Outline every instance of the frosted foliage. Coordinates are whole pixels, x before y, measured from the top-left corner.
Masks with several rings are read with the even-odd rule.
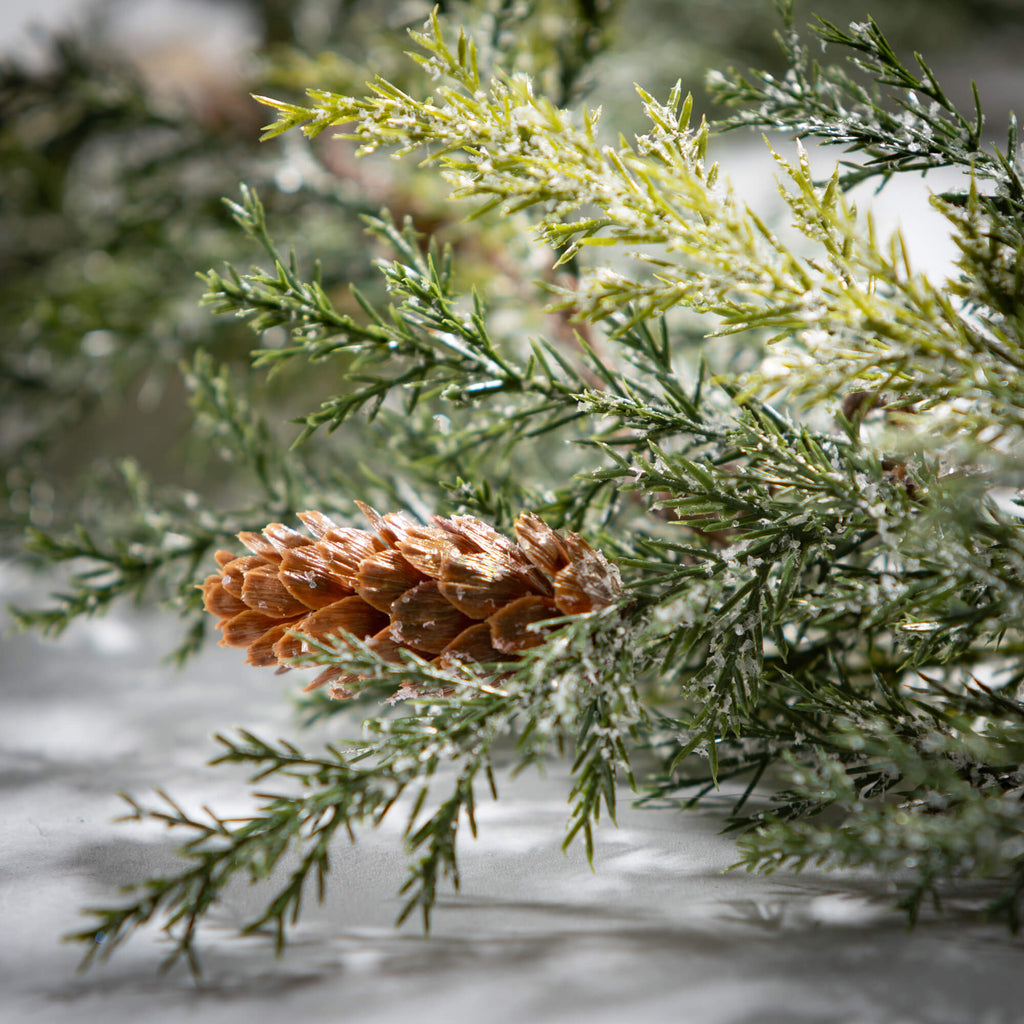
[[[83,941],[109,951],[135,926],[166,913],[180,955],[189,955],[196,914],[234,873],[275,880],[285,852],[298,866],[252,929],[285,929],[309,880],[326,871],[329,839],[401,816],[408,863],[403,912],[429,916],[445,878],[458,885],[457,836],[476,829],[475,809],[500,765],[520,770],[560,755],[570,760],[566,840],[594,851],[594,831],[627,786],[653,805],[683,806],[708,794],[732,794],[740,862],[748,868],[869,866],[895,879],[909,914],[947,883],[984,879],[993,893],[990,909],[1015,929],[1024,915],[1024,710],[1024,534],[1018,505],[1024,425],[1023,188],[1013,130],[1005,153],[982,144],[980,123],[959,116],[923,61],[905,68],[873,22],[818,26],[829,46],[850,51],[880,95],[811,58],[788,25],[781,37],[790,66],[784,75],[711,76],[715,95],[742,108],[731,123],[792,132],[851,147],[864,158],[817,176],[801,146],[774,155],[786,223],[769,222],[717,172],[711,132],[677,84],[662,101],[640,90],[634,142],[600,137],[598,111],[559,109],[525,73],[481,76],[472,39],[444,33],[436,14],[415,37],[426,101],[380,78],[361,97],[311,90],[306,105],[266,100],[279,117],[269,132],[340,130],[364,152],[416,157],[478,216],[468,245],[445,250],[384,218],[369,219],[388,296],[348,316],[272,242],[260,202],[248,189],[231,214],[265,248],[274,271],[206,275],[210,305],[286,336],[256,362],[344,357],[345,389],[308,415],[304,437],[343,426],[388,447],[389,474],[366,477],[370,491],[389,490],[435,526],[372,514],[378,544],[358,559],[355,594],[333,600],[316,551],[332,542],[339,573],[347,528],[302,512],[314,540],[294,549],[292,531],[278,524],[260,536],[211,516],[202,536],[152,517],[144,540],[133,535],[110,552],[84,538],[51,548],[55,560],[90,559],[94,574],[78,585],[84,612],[144,578],[149,564],[191,564],[240,528],[251,557],[220,550],[203,595],[226,637],[256,665],[317,666],[331,691],[372,709],[360,743],[314,756],[246,734],[223,740],[225,761],[288,779],[296,796],[266,798],[250,821],[194,820],[172,804],[132,812],[199,838],[185,849],[186,870],[105,911]],[[914,267],[900,232],[882,233],[856,183],[945,164],[973,174],[961,191],[935,198],[961,253],[952,277],[934,281]],[[338,481],[360,477],[347,457],[322,479],[293,453],[266,468],[263,430],[210,367],[197,363],[194,379],[219,418],[215,437],[264,480],[273,509],[293,508],[318,486],[336,502]],[[581,532],[555,531],[527,510],[515,521],[518,547],[496,530],[525,505]],[[554,308],[523,314],[537,276],[554,289]],[[312,696],[303,707],[316,717],[332,713]],[[645,779],[632,778],[630,755],[642,755]]]

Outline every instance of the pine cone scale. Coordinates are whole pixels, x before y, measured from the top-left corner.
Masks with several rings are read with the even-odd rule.
[[[440,652],[440,661],[445,664],[453,660],[459,660],[483,663],[495,661],[499,662],[512,660],[507,652],[502,651],[494,645],[491,625],[485,621],[470,626],[462,630],[457,637]]]
[[[354,592],[357,586],[360,567],[365,560],[385,550],[386,546],[370,532],[348,528],[335,528],[327,533],[318,545],[329,562],[331,570]]]
[[[518,542],[527,559],[541,571],[553,578],[570,563],[569,553],[562,538],[536,515],[524,512],[518,518],[515,527]]]
[[[223,624],[222,629],[223,635],[222,642],[224,646],[248,648],[252,644],[257,643],[267,631],[279,624],[279,620],[259,611],[249,609],[233,616]],[[289,624],[298,621],[298,619],[288,620]]]
[[[511,602],[494,614],[488,621],[492,644],[496,650],[508,654],[541,645],[544,641],[543,631],[535,627],[547,619],[557,617],[560,613],[553,599],[541,596],[527,596]]]
[[[223,577],[215,574],[208,577],[202,586],[204,605],[208,611],[222,619],[229,618],[247,610],[248,606],[242,601],[241,596],[237,597],[228,592],[223,583]]]
[[[534,592],[527,579],[504,566],[498,558],[488,554],[466,554],[453,552],[444,558],[440,579],[442,591],[449,600],[472,619],[485,619],[509,602]]]
[[[283,524],[275,523],[264,528],[262,534],[272,545],[278,557],[271,553],[266,556],[272,561],[279,561],[285,550],[295,547],[301,547],[312,543],[311,539],[305,535]]]
[[[280,622],[270,628],[258,639],[248,644],[246,662],[257,667],[269,667],[279,663],[278,646],[282,640],[287,637],[287,632],[294,624],[295,619],[284,622]]]
[[[311,544],[303,547],[290,549],[283,557],[280,570],[280,578],[285,588],[305,606],[317,609],[326,607],[343,598],[353,594],[355,588],[348,584],[346,577],[333,570],[333,564],[328,553],[322,550],[320,544]]]
[[[249,607],[263,612],[276,619],[290,618],[308,611],[308,605],[295,597],[287,588],[281,578],[278,567],[272,564],[266,564],[254,568],[245,574],[241,597],[242,601]]]
[[[243,600],[243,589],[246,573],[266,563],[262,557],[256,555],[236,556],[222,568],[222,586],[227,593],[239,600]]]
[[[446,599],[436,580],[429,580],[413,587],[396,600],[391,607],[392,624],[391,629],[392,636],[398,643],[434,654],[438,654],[459,636],[461,632],[473,624],[473,620]]]
[[[361,597],[351,596],[342,599],[327,607],[311,613],[301,620],[301,633],[322,641],[341,632],[353,634],[361,639],[373,635],[388,626],[388,616],[365,602]]]
[[[393,604],[404,594],[427,578],[419,572],[395,549],[380,552],[364,560],[360,565],[356,582],[356,591],[363,600],[384,613],[390,613]]]

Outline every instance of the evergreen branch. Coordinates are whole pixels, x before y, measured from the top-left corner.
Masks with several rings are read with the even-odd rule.
[[[70,576],[67,591],[54,594],[55,606],[44,610],[9,609],[20,627],[40,630],[44,635],[57,636],[76,618],[93,616],[105,612],[114,601],[126,596],[141,601],[156,572],[176,563],[185,562],[184,574],[191,586],[196,565],[208,551],[213,538],[207,536],[170,550],[143,549],[139,543],[117,540],[106,546],[80,526],[70,537],[55,538],[38,529],[29,530],[27,550],[54,563],[88,560],[89,567]]]
[[[247,934],[271,926],[278,949],[283,945],[286,927],[298,917],[307,878],[316,879],[320,899],[329,865],[327,847],[338,828],[376,817],[395,797],[372,772],[353,771],[338,755],[321,759],[304,758],[288,743],[276,748],[248,734],[242,734],[242,742],[217,737],[227,750],[218,760],[259,766],[257,778],[283,771],[304,783],[303,797],[265,796],[256,815],[237,823],[208,811],[205,820],[186,813],[171,798],[161,794],[164,806],[145,807],[128,798],[132,809],[126,820],[155,821],[192,835],[178,850],[191,866],[176,875],[152,878],[130,890],[139,897],[122,907],[89,909],[97,924],[67,938],[87,945],[83,966],[109,957],[135,930],[157,918],[163,919],[163,931],[174,942],[165,967],[184,957],[195,974],[200,970],[194,947],[197,926],[233,878],[247,876],[251,882],[266,879],[289,852],[298,851],[300,862],[261,915],[246,925]]]
[[[869,163],[816,182],[805,158],[778,161],[797,239],[776,233],[716,177],[707,124],[690,127],[691,105],[677,85],[664,104],[640,91],[649,130],[632,143],[602,144],[596,114],[554,106],[530,78],[489,67],[500,46],[476,48],[464,32],[449,46],[434,15],[415,59],[437,86],[426,101],[380,77],[361,98],[310,89],[308,105],[263,100],[279,114],[268,136],[299,126],[308,136],[339,126],[367,152],[425,153],[457,196],[475,201],[477,215],[531,216],[541,242],[575,266],[572,287],[554,286],[561,311],[588,321],[577,335],[524,342],[523,317],[511,329],[455,275],[454,256],[383,213],[366,224],[390,255],[376,264],[390,298],[385,305],[355,290],[362,318],[339,311],[321,277],[275,245],[260,198],[248,187],[230,210],[272,269],[206,274],[207,304],[256,328],[285,327],[287,345],[255,352],[254,365],[272,370],[300,359],[338,372],[339,389],[302,418],[304,437],[348,425],[365,448],[388,453],[387,468],[360,471],[375,493],[422,511],[437,494],[506,525],[521,504],[596,533],[630,576],[622,607],[560,621],[518,660],[474,668],[404,651],[394,663],[356,637],[308,638],[298,663],[324,666],[366,703],[397,687],[403,710],[368,719],[362,742],[314,756],[243,733],[217,761],[246,765],[256,780],[284,779],[284,792],[254,793],[256,811],[243,821],[187,813],[168,799],[132,814],[186,835],[184,871],[141,883],[123,905],[94,910],[96,926],[73,937],[101,960],[143,925],[159,922],[195,971],[198,928],[233,877],[261,880],[288,864],[287,874],[245,930],[272,932],[280,949],[311,883],[322,893],[332,839],[404,814],[408,866],[400,915],[430,917],[445,879],[459,887],[459,829],[473,830],[481,783],[495,793],[491,756],[498,736],[515,737],[514,771],[568,752],[572,768],[565,844],[581,838],[590,859],[600,815],[614,819],[618,785],[635,786],[629,763],[636,748],[653,750],[661,764],[645,800],[694,804],[726,779],[744,783],[730,826],[741,832],[741,863],[754,870],[822,864],[914,873],[903,901],[912,919],[922,899],[956,879],[996,879],[995,910],[1016,928],[1024,882],[1019,842],[1024,670],[1024,549],[1019,496],[1024,380],[1024,232],[1015,124],[1003,153],[982,150],[982,113],[958,113],[924,60],[906,66],[873,21],[844,31],[822,22],[820,35],[852,53],[875,87],[811,63],[793,34],[784,37],[792,72],[781,83],[761,73],[718,86],[722,98],[757,106],[734,120],[822,137],[868,154]],[[191,524],[159,515],[137,485],[136,531],[36,540],[50,561],[87,559],[58,624],[194,566],[226,528],[252,528],[254,519],[198,513]],[[935,283],[913,270],[900,234],[883,240],[845,193],[858,179],[943,165],[970,167],[989,184],[938,199],[960,249],[957,280]],[[191,363],[195,407],[210,435],[255,476],[262,510],[283,519],[342,479],[315,471],[310,454],[282,453],[269,427],[208,356]],[[689,358],[701,338],[679,326],[681,309],[746,346],[714,376]],[[742,813],[759,785],[782,776],[770,816]],[[519,15],[501,4],[493,32]],[[580,454],[568,463],[558,442],[569,439]],[[579,82],[565,62],[564,92]]]
[[[86,946],[83,966],[109,957],[137,929],[156,920],[174,944],[165,964],[184,958],[195,973],[200,969],[195,947],[198,926],[234,877],[265,882],[287,856],[297,855],[299,861],[262,911],[243,927],[245,935],[270,929],[279,950],[299,914],[307,883],[314,882],[321,900],[329,867],[328,846],[339,830],[353,838],[358,825],[378,826],[408,790],[416,792],[406,816],[405,846],[411,859],[399,921],[418,909],[428,929],[439,882],[447,876],[458,889],[457,834],[462,820],[476,833],[474,780],[482,773],[496,796],[489,755],[494,739],[513,730],[519,733],[520,769],[538,760],[549,747],[578,742],[568,842],[582,830],[589,858],[593,856],[593,828],[603,802],[611,816],[620,772],[631,783],[625,739],[636,736],[644,721],[632,683],[631,652],[603,614],[570,619],[552,643],[536,649],[501,677],[501,687],[486,683],[467,669],[444,672],[410,654],[399,664],[388,663],[360,640],[347,636],[330,643],[307,638],[309,650],[297,663],[341,666],[364,675],[364,688],[387,682],[424,694],[407,702],[412,711],[402,718],[373,718],[364,723],[367,737],[346,753],[330,747],[319,757],[308,756],[286,740],[273,745],[243,730],[239,739],[217,737],[225,749],[213,763],[244,764],[254,771],[252,783],[274,776],[299,785],[299,795],[253,793],[260,802],[253,816],[229,821],[207,810],[205,819],[188,814],[163,793],[161,806],[145,807],[132,801],[128,820],[156,821],[190,836],[178,850],[190,865],[178,874],[149,879],[132,887],[126,905],[88,909],[96,925],[67,937]],[[451,793],[424,817],[434,775],[447,762],[457,772]],[[439,684],[449,696],[440,701]]]
[[[9,609],[18,626],[58,637],[75,619],[105,614],[116,602],[126,599],[138,603],[158,594],[187,620],[186,632],[170,659],[180,664],[199,648],[204,638],[206,622],[195,584],[201,568],[217,548],[227,543],[252,522],[252,509],[220,514],[198,508],[196,495],[185,491],[173,502],[153,496],[150,482],[134,461],[125,458],[118,467],[118,497],[96,514],[97,524],[91,529],[80,523],[69,533],[29,528],[25,550],[47,562],[70,567],[63,590],[51,595],[48,607]],[[210,356],[200,350],[183,372],[192,391],[192,407],[202,425],[224,450],[219,453],[226,461],[235,461],[253,473],[263,493],[262,507],[285,519],[300,509],[313,477],[300,458],[287,458],[279,449],[266,422],[231,385],[228,367],[217,367]]]
[[[224,461],[234,461],[253,473],[263,495],[263,502],[288,514],[298,509],[303,492],[310,488],[313,474],[301,458],[287,454],[281,451],[266,420],[254,411],[249,401],[231,385],[229,366],[217,366],[209,354],[199,351],[190,365],[182,368],[191,394],[191,405],[199,426],[214,440],[223,446],[220,454]]]
[[[911,270],[899,235],[880,245],[870,221],[862,227],[843,194],[838,169],[825,188],[817,187],[803,155],[794,166],[778,160],[793,187],[783,192],[801,232],[821,251],[821,258],[800,257],[717,183],[717,168],[706,166],[707,128],[689,129],[690,104],[677,85],[664,106],[640,91],[653,131],[616,149],[598,144],[593,115],[576,128],[571,115],[534,96],[525,78],[494,79],[489,92],[480,89],[470,47],[462,36],[457,55],[447,47],[435,17],[431,36],[414,37],[429,55],[418,60],[451,83],[436,89],[441,105],[417,101],[380,81],[366,100],[316,92],[312,107],[282,113],[275,132],[305,123],[310,134],[330,125],[348,125],[366,153],[385,145],[399,155],[430,144],[457,197],[476,198],[508,215],[528,207],[539,208],[538,231],[567,260],[595,244],[655,247],[637,257],[654,271],[647,277],[597,267],[566,300],[581,316],[602,321],[631,306],[633,314],[616,332],[682,305],[721,319],[721,333],[768,330],[788,344],[779,347],[774,375],[763,369],[751,377],[747,390],[769,393],[781,385],[812,403],[856,388],[892,392],[904,405],[927,398],[928,430],[948,434],[967,428],[978,438],[995,425],[1016,435],[1024,424],[1015,396],[1021,393],[1024,339],[999,324],[965,316],[942,290]],[[596,207],[598,212],[580,219],[579,210]],[[1005,380],[1005,392],[986,384]]]
[[[209,521],[196,520],[194,511],[158,509],[151,495],[148,482],[133,461],[124,459],[119,467],[121,485],[127,493],[130,520],[122,531],[112,530],[98,534],[79,524],[68,536],[33,528],[29,530],[25,549],[51,563],[71,566],[63,591],[51,595],[52,604],[44,609],[8,608],[19,627],[38,630],[49,636],[59,636],[75,619],[103,614],[116,601],[127,597],[139,604],[148,594],[162,590],[173,594],[183,614],[201,612],[201,606],[194,598],[197,569],[221,535]],[[202,640],[204,622],[197,618],[195,629],[175,656],[182,659]],[[123,508],[117,519],[124,525],[126,517]]]
[[[799,870],[805,866],[854,867],[866,864],[887,872],[911,871],[917,881],[906,887],[903,903],[913,921],[923,897],[937,892],[939,884],[959,879],[989,878],[1002,888],[989,907],[1015,928],[1020,916],[1020,858],[1021,800],[1006,797],[1007,790],[1017,786],[1023,734],[1017,721],[1011,742],[1000,742],[966,731],[967,748],[987,762],[1007,764],[1002,786],[987,776],[974,779],[961,742],[941,744],[933,728],[913,730],[903,723],[902,737],[883,727],[874,713],[865,720],[847,723],[843,733],[832,740],[839,753],[820,754],[814,763],[790,761],[790,799],[816,809],[837,804],[847,813],[839,825],[803,816],[770,817],[739,839],[740,863],[750,870],[771,870],[784,866]],[[899,800],[881,800],[883,794],[899,790]]]
[[[867,163],[848,166],[839,182],[845,188],[872,177],[952,166],[962,167],[978,178],[994,180],[999,191],[1024,215],[1024,185],[1013,139],[1016,123],[1011,119],[1009,144],[1005,154],[993,153],[983,146],[984,118],[976,87],[974,111],[965,116],[952,102],[923,58],[915,53],[918,71],[902,62],[876,22],[870,18],[845,30],[821,18],[813,29],[824,43],[849,51],[850,63],[869,77],[873,88],[864,87],[836,65],[822,66],[810,59],[806,48],[792,27],[777,35],[790,71],[781,80],[761,71],[746,75],[714,72],[708,76],[708,89],[715,102],[741,108],[718,126],[722,131],[742,127],[789,131],[802,138],[812,137],[867,155]],[[895,99],[895,110],[885,102],[886,97]]]
[[[293,254],[285,261],[268,233],[264,207],[256,192],[246,185],[241,185],[242,203],[224,200],[236,223],[266,251],[274,266],[273,275],[257,269],[247,276],[240,275],[230,267],[226,278],[213,269],[199,276],[208,287],[202,301],[219,313],[231,312],[248,320],[253,329],[260,332],[277,325],[289,326],[302,344],[300,349],[257,353],[258,360],[286,359],[300,351],[308,351],[313,358],[321,358],[335,349],[320,347],[327,336],[352,331],[351,344],[379,338],[379,333],[363,330],[349,317],[336,313],[317,276],[307,283],[300,279]]]
[[[558,412],[554,424],[573,403],[575,381],[551,372],[551,347],[539,342],[533,359],[523,365],[502,352],[487,330],[487,310],[480,296],[474,296],[472,314],[464,315],[456,307],[448,253],[422,253],[411,223],[399,231],[385,211],[380,218],[365,218],[369,230],[397,252],[399,259],[378,263],[388,289],[397,301],[380,311],[356,293],[369,321],[363,325],[334,311],[315,278],[307,283],[298,275],[293,258],[286,265],[268,233],[261,203],[252,190],[244,187],[242,205],[232,203],[237,221],[264,246],[277,271],[272,276],[258,269],[243,277],[232,271],[227,279],[211,270],[204,278],[209,289],[204,300],[218,311],[246,317],[257,332],[282,323],[290,327],[295,345],[254,352],[254,366],[274,368],[300,354],[316,364],[345,352],[355,357],[346,364],[345,378],[350,390],[321,402],[320,408],[304,417],[303,441],[322,426],[334,431],[354,413],[368,406],[371,420],[391,393],[403,394],[406,414],[425,398],[436,394],[455,404],[507,395],[536,394],[538,402],[525,408],[518,419],[530,417],[533,428],[538,414]],[[395,363],[400,371],[390,376],[382,371]],[[569,365],[561,358],[555,364],[564,370]],[[483,439],[469,438],[469,446]]]
[[[480,402],[505,401],[505,418],[467,429],[447,459],[456,464],[467,453],[499,442],[507,450],[520,440],[533,439],[582,419],[581,393],[595,376],[613,390],[621,388],[621,374],[588,346],[582,345],[582,361],[570,360],[553,342],[536,338],[525,361],[491,336],[484,300],[474,293],[469,316],[458,310],[448,253],[422,252],[410,224],[399,230],[385,212],[380,218],[365,218],[368,228],[398,254],[395,260],[378,262],[393,301],[383,310],[356,294],[369,320],[364,326],[334,312],[314,280],[304,282],[290,259],[288,270],[267,230],[260,200],[249,188],[235,214],[248,233],[259,239],[278,269],[273,276],[259,270],[225,278],[211,271],[205,278],[210,289],[205,300],[220,311],[247,317],[255,330],[288,322],[296,344],[254,353],[254,366],[273,369],[300,355],[316,364],[345,353],[345,391],[323,400],[318,409],[304,416],[300,443],[321,428],[334,431],[364,408],[372,421],[392,396],[401,396],[404,416],[412,414],[420,403],[438,399],[454,410]],[[688,404],[672,371],[666,333],[656,342],[642,321],[623,326],[623,340],[635,365],[656,378],[658,391],[674,403]],[[594,413],[606,414],[611,408],[595,406]]]

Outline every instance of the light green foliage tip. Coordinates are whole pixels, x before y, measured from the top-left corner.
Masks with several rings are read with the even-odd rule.
[[[887,392],[907,403],[925,402],[930,413],[925,431],[1004,443],[1024,426],[1015,396],[1021,392],[1024,355],[1019,330],[957,300],[957,288],[913,271],[901,234],[879,239],[870,215],[860,216],[845,193],[839,168],[826,183],[818,184],[802,151],[793,164],[774,154],[783,176],[780,187],[798,237],[787,243],[736,196],[707,160],[708,125],[689,126],[692,103],[677,84],[664,105],[638,88],[651,129],[630,144],[604,145],[598,137],[598,112],[560,110],[535,93],[528,76],[497,77],[481,88],[475,49],[461,32],[455,52],[447,45],[435,14],[426,33],[412,36],[425,53],[412,56],[439,83],[426,101],[417,100],[382,79],[372,84],[370,97],[357,98],[310,90],[310,107],[259,98],[279,113],[267,138],[299,126],[310,137],[337,126],[367,154],[384,148],[397,157],[425,149],[427,163],[438,162],[455,198],[479,201],[473,215],[536,209],[535,231],[566,262],[590,246],[630,246],[633,269],[590,266],[566,302],[579,317],[598,322],[629,309],[626,326],[683,306],[714,318],[717,333],[766,330],[775,338],[771,359],[739,383],[744,392],[800,398],[809,405],[858,388]],[[973,185],[958,204],[935,200],[950,218],[961,250],[976,249],[982,232],[978,193]],[[935,80],[922,79],[909,76],[908,86],[921,87]],[[929,128],[929,115],[921,112],[919,134]],[[878,28],[861,31],[878,45]]]

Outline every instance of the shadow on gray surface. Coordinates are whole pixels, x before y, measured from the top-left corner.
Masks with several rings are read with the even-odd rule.
[[[499,781],[503,799],[478,806],[480,838],[463,844],[463,893],[441,897],[428,939],[413,922],[394,930],[405,865],[399,822],[360,834],[358,845],[337,844],[326,904],[310,902],[281,959],[266,936],[236,937],[272,893],[268,886],[231,885],[200,934],[203,979],[196,985],[182,965],[163,975],[156,970],[168,948],[151,929],[83,976],[73,973],[80,951],[58,942],[61,935],[83,926],[78,907],[116,903],[118,884],[176,870],[175,835],[153,828],[110,824],[123,807],[112,793],[123,787],[138,793],[159,782],[191,808],[205,802],[225,814],[244,806],[245,781],[204,767],[214,748],[208,733],[241,720],[269,736],[297,734],[279,680],[263,681],[213,649],[178,676],[153,668],[153,656],[176,624],[127,613],[98,636],[83,631],[58,648],[24,637],[4,642],[0,704],[0,903],[9,918],[0,936],[0,977],[8,1020],[108,1022],[115,1020],[216,1024],[279,1019],[385,1024],[401,1019],[498,1024],[530,1022],[757,1024],[782,1021],[845,1024],[1013,1024],[1024,1019],[1022,943],[975,916],[984,892],[967,889],[950,902],[946,917],[929,916],[909,934],[886,883],[861,876],[721,873],[736,858],[732,840],[718,833],[724,818],[712,812],[666,813],[631,808],[624,793],[619,828],[601,828],[593,873],[579,848],[560,853],[566,818],[564,765]]]
[[[150,964],[116,965],[46,989],[46,1000],[70,1007],[155,997],[166,1007],[203,1013],[219,1021],[218,1012],[271,999],[300,1004],[317,1021],[332,1003],[345,1009],[343,1020],[389,1020],[417,1005],[433,1021],[453,989],[461,993],[454,1002],[473,1014],[452,1012],[447,1020],[626,1020],[647,1004],[650,1020],[711,1021],[746,1024],[773,1021],[912,1024],[916,1022],[1010,1024],[1018,1017],[1020,951],[985,929],[963,928],[952,919],[910,935],[894,915],[867,925],[801,923],[790,916],[787,927],[766,929],[755,900],[727,902],[725,915],[711,914],[670,924],[568,903],[481,899],[447,900],[440,912],[445,933],[430,937],[385,929],[302,928],[282,959],[274,961],[263,944],[220,937],[208,928],[204,979],[194,985],[182,973],[160,978]]]

